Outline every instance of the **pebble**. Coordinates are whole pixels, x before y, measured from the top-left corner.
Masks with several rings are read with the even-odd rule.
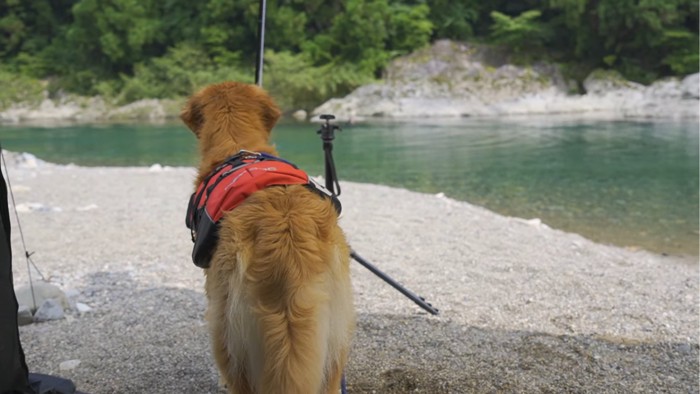
[[[75,369],[81,362],[82,361],[78,359],[74,359],[72,360],[68,360],[64,361],[59,364],[59,370],[62,371],[69,371]]]
[[[34,318],[29,307],[24,305],[19,305],[18,312],[18,325],[21,326],[31,324],[34,322]]]
[[[42,304],[37,311],[34,316],[34,320],[38,322],[63,319],[64,317],[64,311],[59,302],[53,299],[46,299]]]
[[[304,110],[296,110],[292,115],[293,118],[298,121],[305,121],[308,115],[306,111]]]
[[[76,302],[76,307],[77,311],[81,314],[86,313],[92,311],[92,308],[86,304],[78,302],[77,304]]]

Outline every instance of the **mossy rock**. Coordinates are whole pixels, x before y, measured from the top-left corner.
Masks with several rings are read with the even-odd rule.
[[[612,91],[628,89],[637,90],[644,87],[642,85],[625,79],[619,72],[612,70],[608,70],[596,69],[588,75],[582,83],[586,93],[593,94],[603,94]]]

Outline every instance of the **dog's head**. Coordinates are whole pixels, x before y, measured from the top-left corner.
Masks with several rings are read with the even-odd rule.
[[[228,148],[236,151],[241,149],[254,150],[265,150],[270,136],[270,132],[280,117],[280,111],[270,96],[261,88],[255,85],[233,82],[225,82],[208,86],[189,98],[180,115],[181,120],[192,130],[199,140],[204,151],[216,145],[219,149]]]

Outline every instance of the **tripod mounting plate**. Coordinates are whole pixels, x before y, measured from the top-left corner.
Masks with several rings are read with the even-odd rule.
[[[321,135],[321,138],[324,142],[329,143],[335,138],[335,131],[342,131],[342,129],[337,125],[329,123],[331,120],[335,119],[335,116],[331,114],[323,114],[318,117],[326,122],[321,125],[321,128],[316,133]]]

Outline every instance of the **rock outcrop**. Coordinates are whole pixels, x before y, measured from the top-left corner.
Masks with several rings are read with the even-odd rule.
[[[0,123],[7,123],[11,124],[26,122],[53,124],[64,122],[76,122],[80,123],[95,122],[135,121],[161,122],[177,116],[185,100],[155,99],[144,99],[121,106],[108,103],[100,97],[63,96],[55,99],[49,98],[46,92],[42,101],[38,104],[20,103],[13,105],[0,113]]]
[[[398,118],[489,116],[544,114],[570,114],[625,118],[698,118],[698,74],[688,76],[684,79],[668,78],[647,86],[628,81],[615,72],[595,71],[582,83],[586,94],[577,94],[577,81],[566,81],[555,65],[542,63],[525,68],[506,63],[507,56],[493,49],[443,40],[435,43],[430,47],[400,58],[391,63],[382,82],[360,87],[344,98],[331,99],[313,111],[313,116],[329,112],[342,120],[360,120],[373,117]]]

